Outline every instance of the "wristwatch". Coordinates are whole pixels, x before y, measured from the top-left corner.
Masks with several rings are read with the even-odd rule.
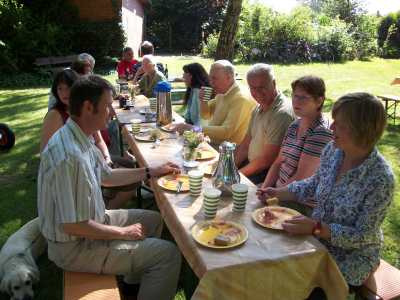
[[[312,231],[312,235],[317,236],[319,236],[321,234],[322,226],[321,221],[315,221],[314,224]]]

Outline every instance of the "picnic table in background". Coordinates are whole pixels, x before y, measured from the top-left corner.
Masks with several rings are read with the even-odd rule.
[[[400,102],[400,92],[399,95],[378,95],[377,97],[381,99],[384,103],[385,105],[385,109],[388,119],[392,119],[395,125],[397,114],[397,106]],[[391,85],[400,85],[400,77],[396,77],[392,82]]]
[[[232,212],[232,196],[223,196],[218,208],[217,219],[236,222],[244,226],[248,232],[248,237],[245,243],[237,247],[226,249],[215,249],[199,245],[193,238],[191,232],[193,226],[204,220],[202,208],[203,194],[196,198],[191,197],[188,193],[178,193],[161,188],[158,184],[156,177],[150,180],[156,201],[164,220],[182,253],[199,279],[199,283],[192,298],[196,300],[215,299],[283,299],[292,300],[305,299],[317,285],[324,289],[329,299],[346,299],[348,292],[348,287],[336,264],[324,246],[312,236],[291,236],[279,230],[271,230],[260,226],[251,219],[253,211],[264,206],[256,198],[256,187],[242,174],[241,181],[249,186],[248,198],[245,212],[241,213]],[[182,138],[165,138],[156,148],[150,143],[137,141],[125,125],[122,132],[141,167],[149,166],[171,161],[182,166]],[[117,117],[122,124],[138,116],[137,112],[116,109]],[[135,101],[137,110],[142,109],[147,102],[143,98]],[[203,181],[203,187],[210,187],[212,183],[211,178],[205,177]],[[206,165],[217,160],[217,156],[209,161],[201,161],[200,165]],[[179,117],[175,115],[175,119],[179,122]]]

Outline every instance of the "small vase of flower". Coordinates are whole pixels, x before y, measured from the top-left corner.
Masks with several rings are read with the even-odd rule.
[[[192,162],[196,160],[198,153],[197,149],[200,144],[204,142],[209,142],[209,138],[204,136],[202,132],[186,131],[184,131],[183,135],[184,139],[183,156],[185,162]]]

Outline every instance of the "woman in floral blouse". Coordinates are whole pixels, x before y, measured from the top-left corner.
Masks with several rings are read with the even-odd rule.
[[[331,127],[334,135],[334,141],[328,144],[322,153],[320,167],[312,177],[301,181],[294,182],[283,188],[270,188],[265,192],[270,196],[275,196],[282,200],[303,202],[310,198],[316,199],[317,204],[311,218],[299,216],[287,221],[282,225],[288,233],[304,235],[312,234],[321,240],[334,258],[348,284],[352,287],[360,286],[379,263],[379,258],[383,235],[380,228],[392,199],[394,186],[394,177],[391,169],[385,160],[375,147],[384,130],[386,123],[386,115],[382,103],[375,97],[366,93],[352,93],[343,96],[334,104],[332,114],[334,121]]]

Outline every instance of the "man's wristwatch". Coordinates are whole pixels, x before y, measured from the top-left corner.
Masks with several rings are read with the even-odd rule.
[[[315,221],[314,224],[312,231],[312,235],[317,236],[321,235],[322,225],[320,221]]]

